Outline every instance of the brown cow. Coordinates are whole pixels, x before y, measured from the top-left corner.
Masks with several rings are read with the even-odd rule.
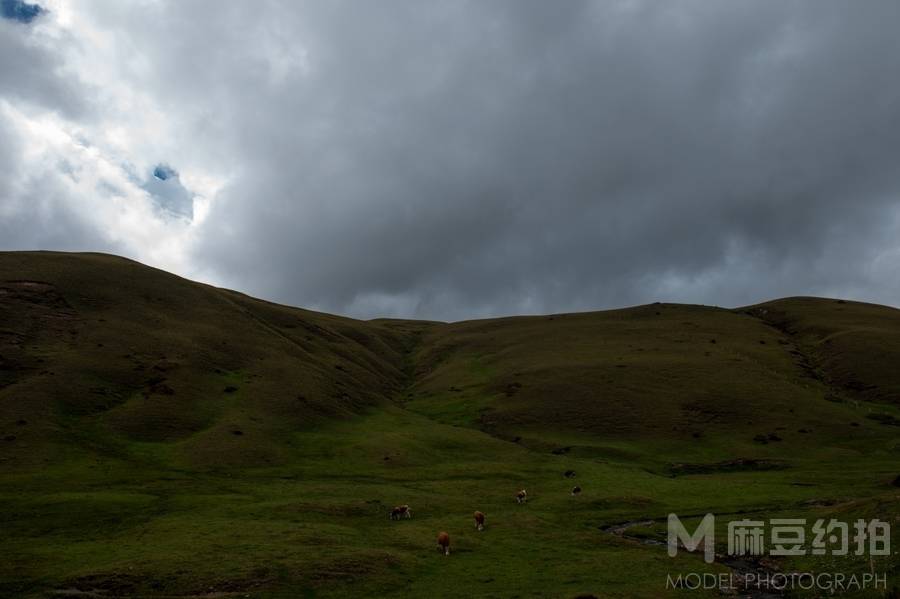
[[[411,511],[408,505],[404,504],[404,505],[394,507],[390,513],[390,520],[399,520],[404,517],[411,518]]]
[[[479,531],[483,531],[484,527],[485,515],[482,511],[475,511],[474,516],[476,529]]]
[[[442,552],[445,556],[449,556],[450,552],[450,540],[448,532],[440,532],[438,536],[437,542],[438,546],[438,550]]]
[[[526,490],[522,489],[516,495],[516,499],[517,503],[522,504],[526,502],[527,502],[527,494]]]

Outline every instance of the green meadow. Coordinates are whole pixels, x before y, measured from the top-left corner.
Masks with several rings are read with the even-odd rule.
[[[810,556],[775,558],[764,565],[773,572],[883,572],[888,588],[846,594],[863,597],[896,597],[900,575],[900,310],[832,299],[794,298],[739,309],[663,304],[600,312],[442,323],[384,319],[365,322],[283,306],[193,282],[107,254],[0,253],[0,597],[720,597],[719,590],[666,589],[667,575],[732,572],[724,561],[706,565],[698,552],[667,556],[665,521],[672,512],[695,524],[702,513],[717,513],[717,551],[725,552],[725,525],[730,518],[878,519],[893,524],[893,556]],[[414,517],[392,522],[389,509],[408,503]],[[436,537],[443,530],[451,535],[451,555],[437,552]],[[487,514],[485,531],[475,530],[473,511]],[[525,488],[529,502],[517,505],[514,493]],[[822,596],[797,590],[788,596]]]

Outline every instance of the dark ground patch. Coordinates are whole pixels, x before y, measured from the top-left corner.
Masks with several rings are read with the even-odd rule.
[[[669,475],[674,476],[736,472],[781,470],[790,467],[785,461],[761,459],[751,459],[739,458],[738,459],[706,464],[686,463],[671,464],[668,469]]]

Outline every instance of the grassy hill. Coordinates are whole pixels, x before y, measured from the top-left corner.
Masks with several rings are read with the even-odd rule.
[[[277,305],[196,283],[113,256],[42,253],[10,253],[0,257],[0,364],[4,397],[0,412],[6,423],[28,422],[2,431],[18,438],[8,446],[8,462],[22,468],[46,462],[75,451],[114,454],[128,451],[131,443],[170,448],[165,457],[185,466],[213,467],[262,465],[284,461],[285,444],[293,431],[332,416],[345,417],[384,401],[404,385],[404,360],[408,338],[385,327]]]
[[[900,489],[892,485],[900,466],[900,310],[840,300],[793,298],[737,309],[661,304],[601,312],[442,323],[379,319],[366,322],[272,304],[107,255],[18,252],[0,254],[0,484],[0,595],[37,597],[84,593],[96,596],[550,596],[656,597],[665,594],[666,573],[728,570],[690,555],[668,558],[664,549],[603,531],[611,524],[633,520],[657,522],[639,532],[650,539],[665,538],[658,524],[667,514],[742,513],[766,517],[881,517],[900,527]],[[454,554],[442,559],[433,547],[438,530],[450,531]],[[412,505],[414,519],[390,523],[386,510],[399,502]],[[835,566],[809,556],[781,562],[783,569]],[[476,533],[470,516],[476,508],[488,514],[487,531]],[[844,572],[867,570],[865,559],[850,557],[839,564]],[[895,557],[878,564],[897,585],[900,568]],[[571,498],[564,470],[574,470],[583,495]],[[530,503],[519,507],[511,497],[521,487],[529,489]]]

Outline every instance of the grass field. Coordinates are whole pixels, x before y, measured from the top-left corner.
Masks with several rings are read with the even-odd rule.
[[[667,513],[852,520],[877,517],[894,525],[894,555],[875,562],[892,587],[900,586],[900,350],[900,310],[831,299],[794,298],[738,309],[662,304],[602,312],[444,323],[391,320],[360,321],[281,306],[189,281],[106,254],[0,253],[0,562],[0,596],[369,597],[609,597],[718,596],[718,591],[665,590],[666,574],[729,571],[689,553],[669,558],[664,547],[634,539],[664,540]],[[866,572],[872,566],[865,557],[806,556],[776,560],[780,570]],[[397,522],[388,520],[390,506],[408,503],[415,517]],[[604,530],[615,523],[652,521],[621,536]],[[452,553],[442,557],[434,541],[439,531],[450,532]],[[476,532],[472,512],[487,513],[487,529]],[[516,505],[514,493],[527,488],[529,503]],[[881,589],[856,596],[888,597]],[[575,483],[584,489],[576,498],[568,493]]]

